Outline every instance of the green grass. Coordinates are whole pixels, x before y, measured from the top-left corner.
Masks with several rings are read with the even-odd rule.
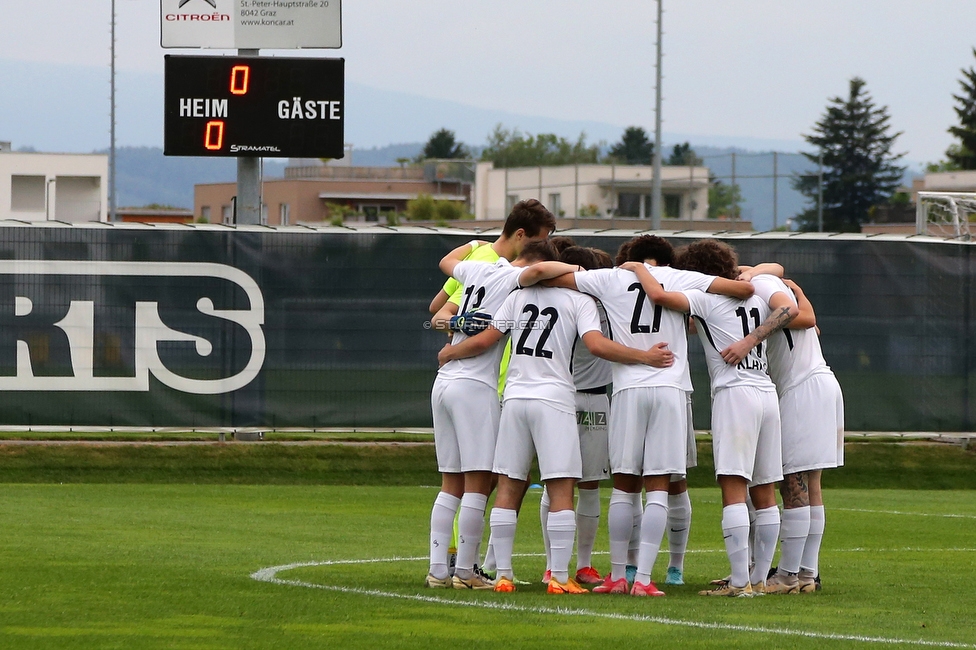
[[[78,445],[0,445],[0,483],[164,483],[356,485],[388,483],[402,485],[439,485],[433,445],[400,445],[396,442],[429,440],[429,436],[410,434],[358,434],[357,442],[390,442],[380,445],[292,445],[265,443],[231,443],[223,445],[167,446],[129,445],[110,446]],[[825,473],[825,486],[836,488],[976,489],[976,449],[966,450],[957,445],[938,443],[848,442],[844,469]],[[710,440],[701,437],[697,446],[700,465],[689,473],[689,484],[695,487],[714,487]]]
[[[490,648],[554,647],[837,648],[882,646],[845,637],[976,644],[972,623],[976,600],[972,586],[976,577],[976,491],[827,490],[828,524],[821,565],[825,591],[812,595],[734,600],[700,598],[694,593],[709,579],[727,573],[719,525],[719,494],[715,488],[693,488],[694,516],[685,587],[669,588],[667,598],[643,600],[626,597],[547,597],[537,582],[544,560],[537,556],[516,558],[516,573],[532,584],[511,595],[433,591],[418,587],[427,568],[424,559],[304,567],[282,572],[278,577],[324,587],[271,584],[248,577],[260,568],[293,563],[426,556],[429,510],[435,490],[416,486],[2,484],[0,550],[0,648],[167,648],[186,649],[440,647]],[[539,553],[538,489],[529,492],[519,526],[517,552]],[[841,638],[773,634],[786,629]],[[512,612],[486,608],[498,604],[523,608]],[[604,527],[596,550],[607,549]],[[607,557],[597,555],[598,566],[606,569]]]

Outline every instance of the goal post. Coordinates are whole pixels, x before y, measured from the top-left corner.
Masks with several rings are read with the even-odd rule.
[[[976,228],[976,192],[923,192],[918,192],[916,207],[916,234],[924,234],[970,240],[972,229]]]

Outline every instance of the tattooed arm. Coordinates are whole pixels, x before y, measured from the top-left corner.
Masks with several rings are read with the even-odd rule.
[[[770,301],[776,303],[769,317],[758,327],[743,338],[721,351],[721,355],[728,364],[735,365],[742,361],[755,346],[767,338],[773,333],[788,325],[799,313],[798,308],[782,293],[775,294]]]

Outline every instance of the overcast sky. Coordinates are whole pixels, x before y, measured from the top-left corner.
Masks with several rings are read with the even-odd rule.
[[[956,122],[951,95],[959,90],[960,68],[974,66],[976,0],[664,0],[664,130],[675,133],[799,140],[822,114],[829,97],[846,93],[850,77],[862,76],[877,103],[890,107],[893,129],[904,132],[895,145],[912,161],[938,160],[952,140],[945,129]],[[650,0],[345,0],[342,7],[344,48],[319,53],[346,57],[346,79],[365,85],[530,115],[653,127],[654,46],[656,3]],[[109,0],[0,0],[0,59],[109,66]],[[163,53],[180,53],[159,47],[159,0],[116,0],[118,23],[118,65],[120,69],[162,73]]]

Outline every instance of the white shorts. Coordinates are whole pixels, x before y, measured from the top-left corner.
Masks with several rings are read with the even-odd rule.
[[[576,418],[582,462],[582,482],[606,480],[610,477],[608,439],[609,400],[607,394],[597,394],[576,392]]]
[[[692,391],[685,391],[687,403],[687,429],[688,433],[686,459],[686,468],[690,469],[698,465],[697,454],[697,445],[693,420],[693,414]],[[687,478],[687,472],[682,473],[674,473],[671,477],[671,482],[678,482]]]
[[[611,472],[641,476],[652,476],[684,473],[686,468],[687,442],[687,403],[685,392],[677,388],[664,386],[627,388],[615,394],[610,417],[609,447],[611,466]]]
[[[725,475],[739,475],[750,481],[750,486],[771,483],[782,480],[781,427],[777,396],[774,390],[765,391],[752,386],[735,386],[719,390],[713,397],[712,414],[713,451],[716,476]]]
[[[844,407],[842,391],[834,375],[825,373],[811,376],[785,393],[780,399],[780,407],[782,423],[782,449],[784,474],[838,467],[844,465]]]
[[[572,413],[565,412],[542,400],[517,398],[505,400],[495,452],[494,472],[516,480],[526,480],[534,456],[538,456],[541,477],[543,481],[556,478],[571,478],[580,479],[582,475],[582,464],[579,438]]]
[[[468,379],[446,379],[436,378],[432,390],[431,397],[436,453],[439,471],[443,473],[456,473],[478,471],[492,471],[500,411],[496,388],[479,381]]]

